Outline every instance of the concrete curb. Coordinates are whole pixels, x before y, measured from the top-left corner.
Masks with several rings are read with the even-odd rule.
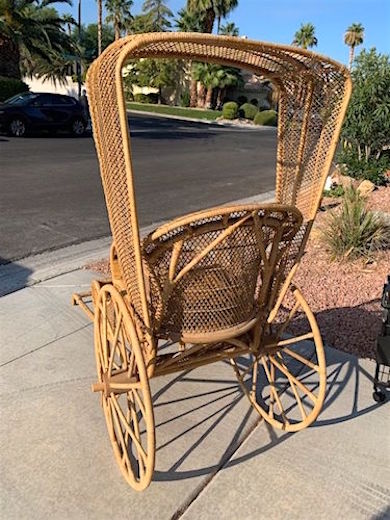
[[[179,116],[152,112],[146,111],[126,109],[128,114],[137,114],[146,115],[152,117],[159,117],[169,119],[185,121],[197,123],[201,123],[211,125],[229,128],[235,128],[246,129],[250,131],[264,131],[268,129],[277,130],[276,127],[267,126],[251,125],[236,123],[220,122],[216,120],[211,121],[204,119],[191,118],[184,116]]]
[[[103,258],[107,258],[111,242],[111,236],[88,241],[82,243],[35,255],[30,256],[23,259],[0,266],[0,297],[5,295],[50,279],[82,268],[89,263]],[[231,204],[247,204],[272,201],[276,192],[270,191],[255,196],[228,202],[224,205]],[[140,229],[141,236],[144,236],[167,221],[167,219],[144,227]]]

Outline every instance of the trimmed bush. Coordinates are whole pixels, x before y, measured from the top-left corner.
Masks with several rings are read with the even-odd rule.
[[[148,95],[142,93],[138,93],[134,95],[134,101],[140,103],[148,103],[150,102],[148,96]]]
[[[228,102],[223,105],[223,107],[222,114],[223,118],[231,120],[236,119],[238,116],[238,104],[235,102]]]
[[[265,111],[258,112],[255,117],[253,122],[257,125],[268,126],[277,126],[277,113],[273,110],[263,110]]]
[[[388,248],[390,245],[390,227],[382,215],[368,210],[366,204],[365,200],[355,188],[348,188],[345,192],[341,208],[330,213],[326,221],[325,227],[321,231],[321,237],[329,254],[333,260],[337,259],[344,260],[354,260],[362,257],[370,259],[375,252]]]
[[[21,80],[15,78],[11,78],[0,76],[0,101],[4,101],[13,96],[20,93],[29,91],[29,86]]]
[[[240,116],[253,121],[258,111],[257,107],[250,103],[245,103],[240,107],[239,114]]]
[[[237,102],[239,106],[240,106],[248,102],[248,98],[246,96],[242,95],[237,98]]]

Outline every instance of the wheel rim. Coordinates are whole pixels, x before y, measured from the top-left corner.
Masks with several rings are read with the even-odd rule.
[[[15,120],[13,120],[10,125],[10,129],[12,134],[15,136],[20,137],[24,135],[25,133],[25,125],[23,121],[19,119]]]
[[[154,420],[149,384],[141,350],[137,335],[126,306],[119,292],[113,286],[104,286],[100,291],[95,314],[95,351],[98,377],[100,382],[116,374],[126,372],[132,377],[136,377],[138,381],[127,393],[116,393],[112,391],[109,395],[101,394],[103,408],[109,435],[116,460],[125,479],[132,487],[138,490],[145,489],[149,484],[153,475],[155,453]]]
[[[312,424],[319,415],[324,401],[326,388],[326,361],[321,337],[314,316],[299,290],[295,289],[292,294],[294,301],[281,320],[281,313],[277,313],[274,321],[270,326],[270,332],[266,340],[267,346],[259,357],[252,355],[245,360],[236,360],[232,362],[239,382],[254,408],[272,426],[290,432],[298,431]]]
[[[84,124],[81,120],[77,120],[73,122],[72,126],[72,130],[74,134],[78,135],[82,135],[85,129]]]

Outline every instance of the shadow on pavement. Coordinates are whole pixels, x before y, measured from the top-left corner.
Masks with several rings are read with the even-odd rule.
[[[227,443],[224,453],[214,465],[194,469],[179,470],[193,451],[199,448],[219,423],[231,413],[235,413],[235,408],[241,399],[245,399],[232,371],[232,379],[215,380],[221,387],[211,392],[202,392],[202,387],[209,384],[210,380],[193,377],[191,372],[180,374],[155,394],[153,398],[155,409],[166,406],[170,406],[208,395],[210,399],[205,403],[192,406],[183,413],[171,416],[162,422],[156,422],[157,441],[159,436],[159,427],[181,420],[179,432],[168,441],[162,444],[157,443],[157,458],[159,450],[169,446],[172,453],[180,453],[174,443],[206,421],[210,424],[202,435],[176,459],[172,455],[172,464],[168,471],[155,471],[153,481],[172,481],[208,475],[211,479],[219,470],[235,466],[260,455],[289,439],[295,433],[282,433],[272,428],[268,423],[264,422],[261,428],[265,428],[265,435],[260,436],[267,441],[255,450],[233,458],[234,454],[248,436],[261,421],[248,405],[248,410],[235,432],[229,432],[229,439],[220,438],[220,443]],[[321,414],[311,428],[318,428],[351,420],[371,412],[380,406],[372,400],[373,375],[366,370],[356,358],[334,349],[327,349],[330,353],[328,365],[326,397]],[[180,391],[177,398],[169,401],[161,401],[166,391],[174,384],[187,382],[199,383],[199,392],[191,396],[180,397]],[[211,411],[209,415],[196,422],[194,418],[199,410],[211,406],[220,401],[219,409]],[[306,384],[310,385],[310,375],[314,373],[310,368],[305,376]],[[224,400],[229,396],[229,401]],[[251,416],[251,424],[248,423]]]
[[[10,262],[5,259],[0,257],[0,297],[6,295],[23,288],[26,286],[31,274],[32,274],[32,270],[25,267],[15,262]]]

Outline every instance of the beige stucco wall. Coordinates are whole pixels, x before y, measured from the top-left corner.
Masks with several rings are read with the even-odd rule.
[[[78,86],[77,82],[72,81],[72,77],[68,77],[64,84],[56,83],[50,80],[44,81],[40,78],[24,78],[23,81],[28,84],[32,92],[46,92],[63,94],[72,96],[76,98],[78,97]]]

